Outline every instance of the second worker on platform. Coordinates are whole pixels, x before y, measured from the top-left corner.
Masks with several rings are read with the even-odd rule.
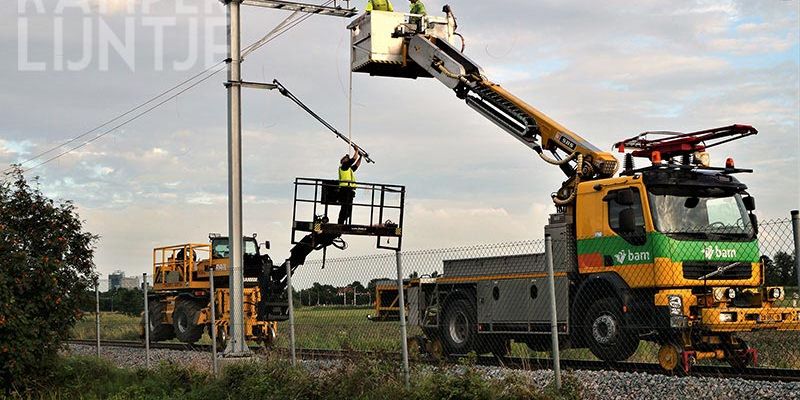
[[[357,185],[354,173],[360,166],[362,159],[357,147],[353,146],[354,154],[352,157],[347,154],[341,159],[338,173],[339,177],[339,186],[340,202],[341,206],[338,218],[338,224],[346,224],[350,219],[352,214],[353,202]]]

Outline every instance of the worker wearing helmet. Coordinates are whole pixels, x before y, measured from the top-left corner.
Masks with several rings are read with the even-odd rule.
[[[424,16],[427,15],[425,7],[423,3],[419,0],[409,0],[411,4],[409,13],[412,14],[416,14]]]
[[[367,5],[365,9],[367,13],[371,12],[372,10],[393,12],[394,11],[392,3],[388,0],[368,0]]]
[[[339,186],[340,202],[341,206],[338,218],[338,224],[345,224],[351,217],[353,200],[355,196],[356,184],[354,173],[360,166],[362,159],[357,147],[353,144],[354,154],[351,158],[348,154],[341,158],[338,172],[339,176]]]

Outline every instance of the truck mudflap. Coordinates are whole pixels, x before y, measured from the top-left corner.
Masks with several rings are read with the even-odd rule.
[[[771,307],[747,308],[727,307],[725,308],[700,308],[699,313],[699,322],[703,328],[713,332],[736,332],[762,330],[795,331],[800,331],[800,313],[797,308],[785,307]]]

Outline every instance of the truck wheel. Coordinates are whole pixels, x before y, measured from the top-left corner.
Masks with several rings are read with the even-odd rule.
[[[586,334],[589,347],[592,353],[601,360],[611,362],[617,362],[626,360],[634,354],[638,347],[639,341],[635,334],[625,327],[621,312],[622,306],[618,300],[611,298],[605,298],[593,303],[586,315]]]
[[[161,317],[166,305],[158,300],[156,299],[148,301],[150,339],[151,342],[156,342],[169,340],[175,337],[174,331],[171,325],[161,323]],[[145,319],[143,314],[140,325],[141,327],[142,339],[144,339],[144,333]]]
[[[195,324],[202,308],[198,303],[188,300],[178,299],[172,316],[173,320],[173,328],[177,339],[185,343],[195,343],[201,338],[204,326]]]
[[[476,339],[477,333],[474,308],[469,301],[463,299],[454,301],[446,307],[441,334],[444,346],[448,354],[465,354],[473,350]]]

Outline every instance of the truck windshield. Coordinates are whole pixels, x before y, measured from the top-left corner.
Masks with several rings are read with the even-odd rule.
[[[750,238],[754,234],[749,217],[739,194],[722,197],[699,197],[688,194],[661,194],[651,191],[648,195],[655,228],[662,233],[673,234],[716,240],[723,240],[727,237],[736,238]]]

